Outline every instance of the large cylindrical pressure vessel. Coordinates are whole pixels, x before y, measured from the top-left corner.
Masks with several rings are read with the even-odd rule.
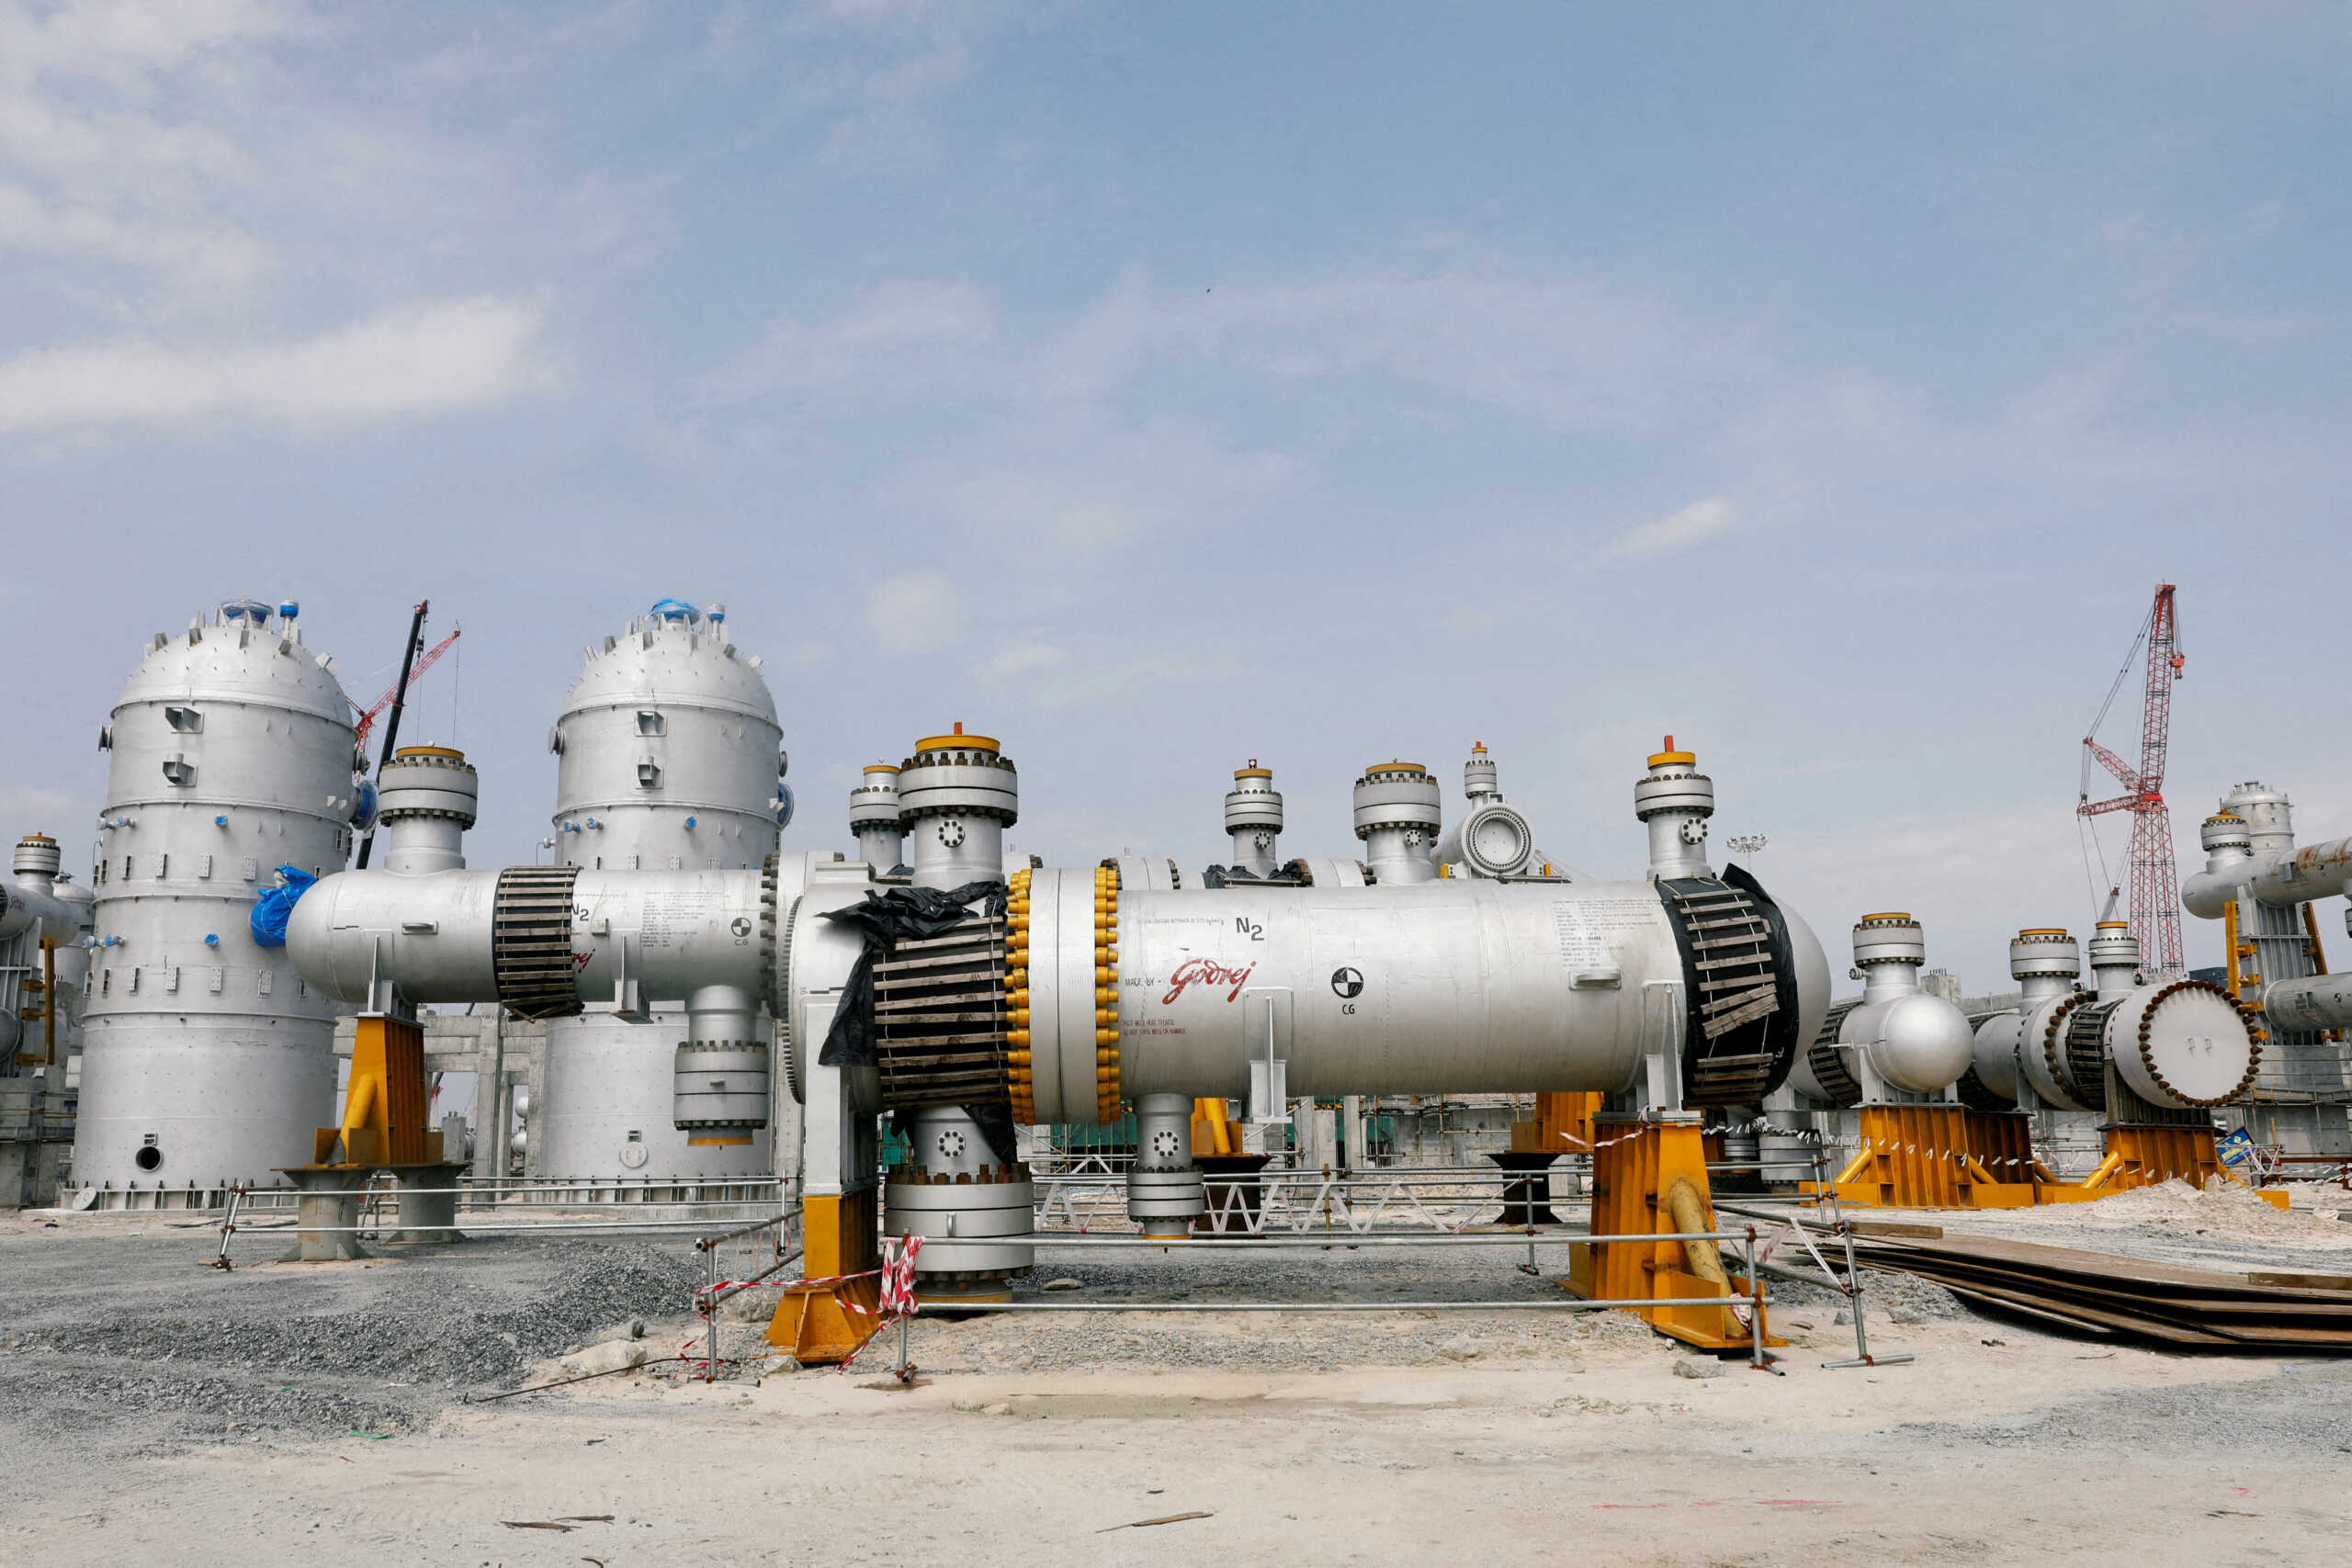
[[[2233,787],[2221,801],[2222,810],[2246,822],[2250,847],[2256,855],[2291,849],[2294,840],[2290,801],[2285,792],[2256,781],[2247,781]]]
[[[87,972],[93,906],[87,890],[74,885],[60,873],[60,849],[55,840],[39,832],[21,839],[13,856],[13,880],[0,884],[0,1062],[7,1062],[9,1077],[40,1064],[47,1103],[32,1102],[50,1114],[62,1115],[69,1065],[79,1046],[83,980]]]
[[[2141,1098],[2160,1108],[2202,1110],[2234,1100],[2253,1085],[2261,1052],[2245,1010],[2222,988],[2196,981],[2170,981],[2140,987],[2114,1004],[2105,1029],[2105,1043],[2119,1077]]]
[[[78,1053],[81,1038],[79,1032],[95,929],[95,895],[62,871],[62,852],[57,840],[43,833],[27,834],[17,846],[11,859],[15,887],[40,899],[38,919],[28,920],[18,934],[26,940],[23,961],[28,975],[37,974],[45,964],[54,969],[60,1003],[58,1036]],[[41,956],[42,942],[52,944],[47,959]]]
[[[104,1205],[178,1201],[235,1183],[276,1184],[275,1169],[311,1160],[313,1131],[333,1118],[333,1001],[303,982],[280,949],[258,946],[250,925],[254,900],[285,864],[316,876],[338,871],[350,850],[356,797],[353,711],[327,660],[303,646],[291,607],[238,602],[175,636],[156,635],[127,686],[104,738],[111,760],[94,885],[97,952],[89,980],[73,1177],[77,1186],[100,1188]]]
[[[19,885],[0,884],[0,942],[29,933],[38,941],[45,940],[63,943],[76,941],[81,934],[81,911],[58,896],[51,886]]]
[[[590,649],[549,741],[558,755],[557,863],[583,872],[737,873],[757,868],[778,848],[785,760],[775,703],[756,658],[737,649],[724,610],[666,600]],[[550,1020],[532,1163],[533,1171],[557,1177],[712,1179],[768,1173],[766,1134],[675,1125],[680,1047],[687,1037],[682,1008],[673,999],[639,1017],[602,1010]],[[743,1064],[724,1074],[698,1070],[691,1081],[707,1087],[717,1076],[729,1078],[729,1106],[739,1105],[750,1078]],[[721,1053],[695,1059],[699,1069],[719,1062]],[[763,1052],[768,1025],[754,1029]]]
[[[2290,1031],[2352,1028],[2352,973],[2342,973],[2270,983],[2262,988],[2260,1002],[2262,1012],[2274,1026]]]
[[[560,1020],[594,1010],[674,1003],[684,1012],[709,987],[723,987],[759,998],[768,984],[762,952],[772,945],[775,879],[772,870],[618,872],[535,866],[409,875],[369,869],[328,877],[303,897],[289,921],[287,948],[306,981],[326,996],[355,1003],[367,1001],[371,983],[389,985],[414,1003],[499,1003],[523,1015]],[[741,1005],[734,997],[713,996],[714,1011]],[[679,1021],[662,1025],[664,1036],[680,1034]]]
[[[2261,1053],[2247,1013],[2220,987],[2197,981],[2164,981],[2109,996],[2079,991],[2028,1008],[2023,1015],[2017,1049],[2018,1073],[2045,1105],[2075,1111],[2109,1111],[2106,1073],[2110,1065],[2129,1090],[2162,1109],[2199,1109],[2227,1103],[2252,1086]]]
[[[1489,898],[1477,882],[1411,889],[1340,889],[1251,907],[1231,888],[1209,908],[1196,894],[1139,894],[1120,898],[1118,964],[1122,1083],[1129,1095],[1170,1092],[1240,1095],[1254,1058],[1283,1060],[1291,1094],[1519,1091],[1537,1083],[1577,1090],[1623,1089],[1634,1077],[1645,1043],[1660,1044],[1672,1015],[1659,989],[1681,985],[1681,964],[1663,905],[1645,886],[1608,884],[1588,897]]]
[[[2352,893],[2352,837],[2296,850],[2293,842],[2290,805],[2284,792],[2253,782],[2239,784],[2222,799],[2222,810],[2203,823],[2199,836],[2208,855],[2206,869],[2186,879],[2181,890],[2184,908],[2201,919],[2222,919],[2225,905],[2243,895],[2273,906],[2291,906]]]
[[[1100,1073],[1114,1071],[1120,1094],[1247,1097],[1254,1081],[1279,1075],[1287,1095],[1625,1089],[1640,1071],[1645,1049],[1681,1054],[1688,1098],[1749,1104],[1779,1079],[1801,1031],[1816,1028],[1827,1004],[1827,969],[1803,923],[1756,895],[1716,885],[1710,898],[1643,883],[1550,886],[1455,879],[1407,886],[1255,889],[1241,882],[1216,892],[1120,892],[1111,919],[1116,947],[1098,946],[1097,886],[1091,872],[1036,871],[1030,876],[1023,1045],[1029,1055],[1039,1121],[1094,1120]],[[1700,992],[1698,976],[1732,972],[1694,969],[1682,942],[1694,923],[1761,905],[1765,958],[1741,992]],[[1705,998],[1723,994],[1756,1010],[1712,1037],[1692,1022]],[[1732,1086],[1708,1060],[1778,1063]],[[1116,1055],[1106,1067],[1096,1055],[1106,1038]]]
[[[2282,906],[2305,903],[2352,893],[2352,838],[2346,838],[2266,856],[2257,854],[2247,869],[2244,881],[2255,898],[2264,903]]]

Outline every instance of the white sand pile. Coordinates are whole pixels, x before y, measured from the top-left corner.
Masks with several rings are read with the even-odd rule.
[[[2306,1242],[2338,1247],[2352,1246],[2352,1227],[2339,1220],[2335,1210],[2279,1210],[2248,1188],[2215,1178],[2203,1191],[2180,1179],[2139,1188],[2091,1201],[1996,1212],[2003,1228],[2129,1229],[2173,1233],[2181,1235],[2288,1243]],[[1986,1216],[1972,1216],[1970,1230],[1984,1230],[1978,1220]]]

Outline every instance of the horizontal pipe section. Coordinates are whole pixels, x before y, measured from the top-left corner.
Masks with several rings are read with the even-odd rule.
[[[2317,1030],[2352,1027],[2352,973],[2342,973],[2273,982],[2263,987],[2260,1006],[2267,1019],[2275,1026],[2288,1030]]]
[[[370,982],[388,983],[413,1003],[488,1003],[502,1000],[495,956],[500,871],[487,868],[413,875],[384,871],[351,871],[326,877],[302,896],[288,924],[288,949],[303,978],[331,997],[348,1002],[368,1002]],[[730,987],[756,998],[765,987],[760,963],[761,871],[603,871],[581,869],[573,879],[567,920],[573,985],[582,1005],[616,1008],[634,987],[636,1003],[682,1002],[705,987]]]
[[[2222,919],[2224,906],[2243,890],[2259,902],[2278,906],[2292,906],[2345,894],[2352,887],[2352,837],[2297,849],[2271,851],[2221,863],[2209,863],[2209,868],[2188,878],[2181,890],[2184,908],[2203,919]]]

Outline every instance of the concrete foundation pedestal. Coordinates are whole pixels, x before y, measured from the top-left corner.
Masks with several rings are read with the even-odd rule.
[[[356,1232],[360,1190],[373,1172],[363,1167],[300,1167],[282,1169],[299,1191],[296,1248],[277,1260],[283,1262],[318,1262],[356,1259],[368,1256],[358,1243]]]
[[[466,1239],[457,1226],[459,1196],[457,1184],[469,1168],[461,1164],[431,1164],[392,1168],[396,1181],[399,1229],[386,1239],[389,1244],[453,1244]]]

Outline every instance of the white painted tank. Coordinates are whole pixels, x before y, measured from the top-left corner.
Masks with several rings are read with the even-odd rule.
[[[1121,1094],[1247,1095],[1255,1062],[1281,1061],[1289,1095],[1624,1089],[1634,1082],[1647,1045],[1682,1043],[1686,967],[1658,888],[1645,883],[1511,884],[1473,879],[1368,887],[1256,888],[1238,882],[1217,891],[1120,892],[1114,970],[1093,964],[1094,893],[1091,870],[1032,873],[1026,1003],[1035,1112],[1041,1122],[1095,1120],[1098,1032],[1115,1027]],[[1829,998],[1826,967],[1803,922],[1783,908],[1791,931],[1801,1040],[1818,1029]]]
[[[724,610],[666,600],[592,647],[548,741],[558,757],[556,863],[587,871],[703,873],[756,870],[777,847],[785,803],[780,727],[758,659],[736,648]],[[549,1020],[542,1092],[534,1113],[533,1171],[563,1178],[717,1179],[769,1173],[769,1134],[678,1129],[673,1123],[674,1054],[684,1037],[680,1007],[664,1003],[644,1022],[597,1012]]]
[[[73,1181],[101,1190],[101,1204],[176,1202],[236,1183],[277,1184],[276,1169],[311,1160],[313,1131],[332,1118],[336,1073],[332,1050],[334,1003],[300,979],[282,949],[257,945],[249,922],[255,898],[286,864],[317,876],[338,872],[351,849],[356,797],[353,713],[329,660],[302,645],[294,608],[245,602],[194,620],[185,633],[153,637],[101,739],[111,758],[94,876],[96,951],[89,976]]]

